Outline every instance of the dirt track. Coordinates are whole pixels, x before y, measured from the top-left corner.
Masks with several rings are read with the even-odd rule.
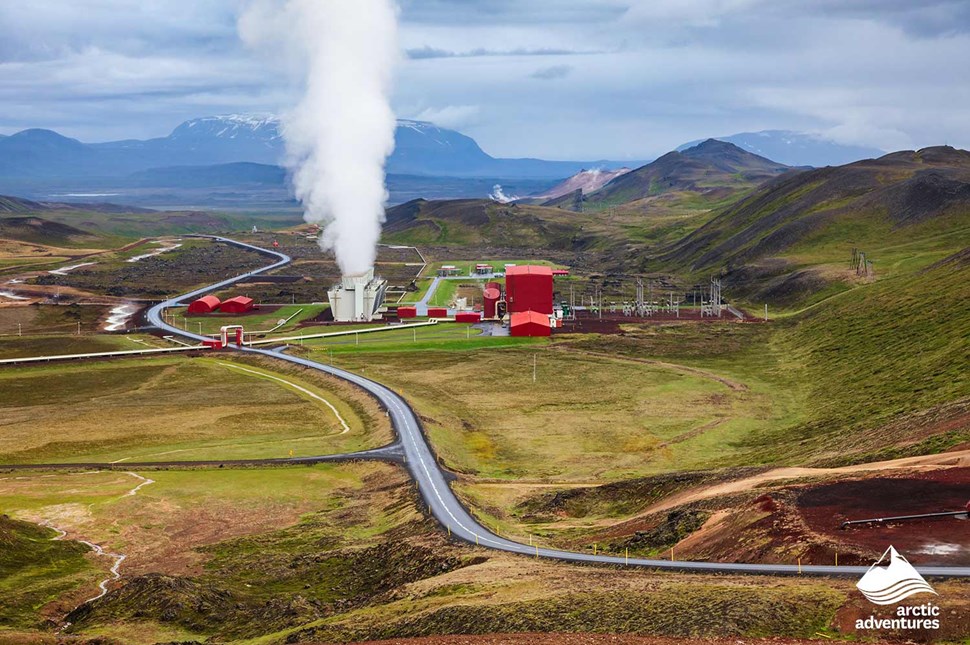
[[[834,468],[815,468],[799,467],[777,468],[746,478],[714,485],[698,490],[691,490],[672,496],[645,509],[639,516],[648,515],[700,500],[751,490],[762,484],[781,480],[814,477],[821,477],[893,470],[932,470],[957,467],[970,467],[970,449],[955,452],[936,454]]]

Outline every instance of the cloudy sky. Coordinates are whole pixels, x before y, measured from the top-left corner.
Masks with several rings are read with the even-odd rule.
[[[945,143],[970,149],[970,3],[966,0],[400,0],[402,59],[397,71],[393,103],[399,117],[425,119],[464,131],[495,156],[534,156],[556,159],[640,159],[656,156],[687,140],[764,129],[786,129],[821,133],[835,140],[892,150]],[[236,20],[247,3],[237,0],[0,0],[0,134],[31,127],[47,127],[86,141],[162,136],[186,118],[222,113],[277,112],[295,101],[289,79],[241,45]]]

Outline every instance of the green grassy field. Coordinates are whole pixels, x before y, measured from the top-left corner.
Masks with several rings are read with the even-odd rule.
[[[704,374],[683,372],[674,367],[621,360],[578,352],[555,351],[557,346],[540,343],[533,348],[478,349],[457,354],[446,351],[405,352],[339,356],[340,366],[359,370],[402,391],[423,416],[434,447],[449,468],[481,478],[557,481],[609,481],[676,469],[712,467],[725,459],[725,445],[766,429],[789,410],[790,402],[776,403],[767,386],[739,392]],[[536,358],[536,380],[533,384],[532,358]]]
[[[32,335],[52,335],[67,336],[76,335],[80,326],[81,335],[89,335],[99,332],[99,321],[107,314],[111,307],[103,305],[50,305],[39,304],[24,306],[0,307],[0,338],[15,337],[19,334]]]
[[[384,332],[307,340],[297,344],[294,340],[295,349],[311,352],[316,360],[328,362],[331,351],[334,355],[365,353],[410,353],[438,350],[449,352],[463,352],[475,350],[541,344],[549,340],[544,338],[504,337],[482,336],[480,330],[467,323],[439,323],[431,326],[400,329]],[[368,358],[368,364],[383,363],[382,358],[372,363]],[[320,331],[335,331],[332,327]]]
[[[0,359],[10,358],[122,351],[177,347],[174,343],[152,335],[133,333],[117,334],[43,335],[5,336],[0,338]]]
[[[112,559],[88,555],[89,548],[72,540],[82,539],[101,545],[106,551],[126,555],[121,571],[126,581],[144,575],[191,576],[217,581],[226,588],[245,589],[259,577],[278,576],[276,586],[254,590],[252,601],[305,591],[304,582],[295,572],[287,578],[274,571],[275,563],[266,562],[259,568],[237,566],[240,560],[296,555],[294,538],[307,531],[300,541],[307,550],[338,540],[352,547],[415,517],[414,506],[405,505],[398,511],[384,510],[389,494],[378,492],[383,484],[400,488],[404,475],[381,463],[280,469],[244,469],[168,471],[145,473],[152,480],[133,495],[127,494],[144,480],[123,472],[40,474],[21,476],[0,473],[0,505],[17,520],[0,515],[0,572],[0,589],[6,592],[0,607],[0,641],[4,629],[40,627],[44,617],[60,620],[76,605],[97,593],[97,582],[108,577]],[[200,636],[191,626],[159,624],[148,628],[135,618],[129,626],[112,619],[102,630],[95,627],[87,635],[109,633],[127,642],[155,642],[151,639],[181,633],[183,638]],[[63,541],[51,541],[57,532],[36,526],[45,521],[69,534]],[[251,540],[248,536],[281,532],[274,540]]]
[[[0,461],[11,463],[91,461],[159,461],[301,456],[345,452],[382,445],[391,439],[387,421],[371,400],[342,382],[302,370],[277,371],[270,367],[237,364],[227,357],[194,359],[159,357],[93,363],[14,367],[0,373],[0,406],[3,410],[5,432],[0,440]],[[288,384],[293,383],[331,402],[350,428],[347,432],[329,407]],[[273,381],[264,374],[284,379],[287,383]],[[239,366],[257,373],[241,371]]]
[[[240,316],[238,315],[217,313],[209,315],[194,315],[186,316],[187,310],[183,308],[170,310],[177,325],[190,331],[205,334],[217,334],[224,325],[242,324],[247,332],[268,331],[278,326],[279,321],[293,317],[284,325],[275,331],[276,335],[285,334],[304,333],[304,329],[296,329],[300,322],[317,316],[329,306],[324,304],[297,304],[282,306],[271,312],[254,311],[253,313]]]
[[[57,541],[58,532],[33,523],[15,520],[5,515],[0,515],[0,584],[0,639],[3,639],[4,628],[19,627],[24,628],[39,627],[47,612],[47,606],[83,586],[95,589],[98,570],[85,556],[89,548],[75,541]],[[13,510],[4,503],[5,512]]]
[[[385,464],[369,463],[292,468],[165,471],[142,473],[154,481],[127,495],[141,480],[123,472],[21,476],[0,474],[0,504],[19,519],[0,522],[0,540],[22,546],[35,541],[29,552],[46,558],[17,558],[20,580],[33,579],[33,594],[5,595],[0,637],[22,642],[49,636],[67,619],[72,622],[63,637],[105,637],[137,645],[174,639],[273,644],[296,638],[324,642],[444,634],[555,630],[743,637],[767,634],[804,637],[831,630],[837,611],[852,611],[851,581],[679,575],[566,565],[503,554],[452,543],[418,513],[403,470]],[[92,596],[112,560],[87,556],[73,538],[86,539],[127,557],[120,567],[121,579],[104,600],[69,613],[74,603]],[[937,584],[947,611],[962,592],[958,583]],[[43,542],[54,534],[28,523],[48,521],[69,533],[65,542]]]

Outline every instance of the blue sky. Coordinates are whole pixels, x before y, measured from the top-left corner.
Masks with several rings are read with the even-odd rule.
[[[576,159],[640,159],[656,156],[688,140],[752,130],[789,129],[821,133],[839,141],[896,150],[945,143],[970,149],[970,2],[961,0],[400,0],[402,60],[396,75],[393,105],[399,117],[427,119],[469,133],[492,155]],[[162,136],[188,117],[237,112],[276,112],[294,101],[292,81],[240,44],[235,24],[244,0],[0,0],[0,134],[30,127],[51,128],[86,141]]]

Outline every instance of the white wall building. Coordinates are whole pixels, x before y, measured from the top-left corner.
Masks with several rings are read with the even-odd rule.
[[[330,305],[335,321],[342,322],[368,322],[381,317],[384,310],[383,305],[387,285],[387,281],[379,277],[375,278],[373,268],[365,273],[352,276],[343,276],[340,283],[333,286],[328,293]]]

